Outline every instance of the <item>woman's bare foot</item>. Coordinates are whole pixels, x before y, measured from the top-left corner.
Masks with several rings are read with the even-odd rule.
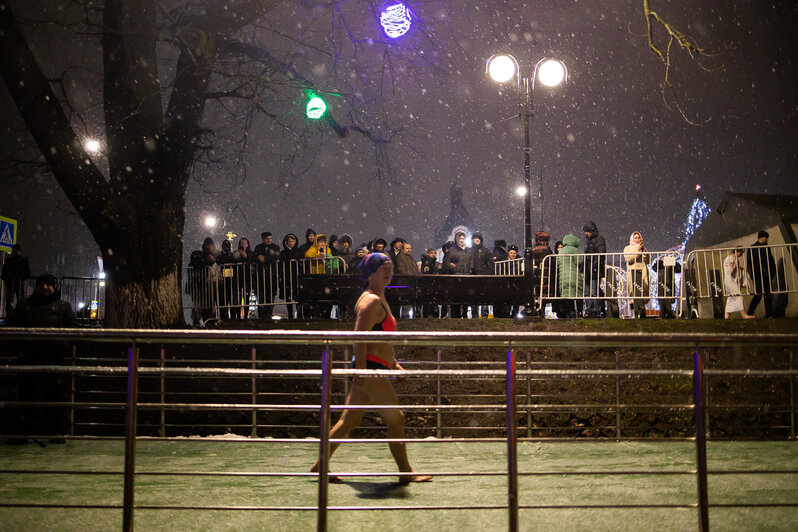
[[[730,318],[730,314],[729,313],[725,313],[725,319],[729,319]]]
[[[328,482],[331,483],[341,483],[344,481],[343,477],[335,475],[328,475]],[[318,461],[312,465],[310,472],[314,473],[318,472],[319,466],[319,465]]]
[[[755,317],[754,315],[744,314],[743,315],[744,319],[755,319]]]
[[[416,483],[423,482],[431,482],[433,478],[431,475],[414,475],[408,473],[416,473],[412,470],[406,474],[401,474],[399,477],[399,482],[402,484]]]

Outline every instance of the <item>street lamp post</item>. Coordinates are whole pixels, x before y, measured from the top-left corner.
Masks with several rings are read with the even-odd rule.
[[[530,124],[533,116],[534,94],[536,80],[548,87],[554,87],[559,85],[567,79],[567,69],[561,61],[550,58],[544,58],[537,62],[533,70],[532,77],[521,77],[519,65],[515,57],[509,54],[495,54],[489,58],[486,64],[486,72],[495,81],[502,83],[516,79],[519,102],[519,118],[524,125],[524,184],[526,196],[525,206],[524,231],[524,244],[526,249],[533,247],[531,212],[531,201]]]

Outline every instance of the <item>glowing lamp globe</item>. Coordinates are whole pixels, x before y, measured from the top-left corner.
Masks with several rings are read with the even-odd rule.
[[[85,141],[84,146],[86,150],[91,153],[98,153],[100,150],[100,141],[93,139],[89,139]]]
[[[527,192],[527,187],[524,185],[519,185],[516,189],[516,194],[521,197],[526,196]]]
[[[542,84],[551,87],[559,86],[566,78],[566,69],[564,64],[560,61],[553,59],[546,59],[538,67],[537,78]]]
[[[517,65],[515,60],[510,55],[495,55],[488,60],[487,71],[490,77],[495,81],[501,83],[509,81],[516,76]]]
[[[323,99],[317,96],[312,96],[307,104],[306,111],[306,116],[311,119],[318,119],[322,117],[326,111],[327,107]]]
[[[410,10],[403,3],[398,3],[388,7],[380,14],[380,23],[384,31],[388,37],[395,38],[400,37],[409,31],[411,24]]]

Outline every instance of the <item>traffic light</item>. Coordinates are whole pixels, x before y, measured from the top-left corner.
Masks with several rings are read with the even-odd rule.
[[[326,112],[327,106],[323,99],[313,93],[309,93],[309,99],[306,108],[306,114],[307,118],[316,120],[321,118],[324,114]]]

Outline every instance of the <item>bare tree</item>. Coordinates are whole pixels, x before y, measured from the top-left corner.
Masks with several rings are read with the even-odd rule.
[[[339,96],[349,110],[346,126],[327,115],[328,134],[344,137],[353,131],[368,138],[375,147],[377,173],[391,167],[384,148],[401,131],[384,119],[366,123],[351,103],[379,99],[381,92],[390,89],[390,61],[402,60],[403,49],[355,38],[342,11],[342,2],[304,2],[307,11],[322,10],[333,15],[329,34],[322,39],[309,34],[296,38],[269,24],[267,16],[281,4],[281,0],[208,0],[204,2],[153,2],[149,0],[106,0],[99,11],[90,2],[85,5],[85,18],[77,25],[84,38],[97,38],[102,57],[102,114],[105,126],[105,169],[83,148],[76,126],[79,121],[58,81],[48,78],[23,29],[6,0],[0,0],[0,71],[26,125],[55,178],[99,245],[108,277],[106,325],[124,327],[162,327],[183,324],[180,284],[186,189],[196,163],[218,164],[236,150],[221,156],[214,150],[214,130],[204,124],[209,100],[239,122],[260,113],[291,132],[295,147],[306,146],[310,132],[287,122],[285,108],[299,116],[308,90]],[[308,49],[315,47],[315,53],[328,55],[333,72],[326,77],[333,85],[317,87],[300,70]],[[360,56],[376,56],[383,75],[375,85],[353,66]],[[360,85],[347,94],[339,90],[334,80],[353,78]],[[235,141],[239,154],[246,150],[246,126]]]

